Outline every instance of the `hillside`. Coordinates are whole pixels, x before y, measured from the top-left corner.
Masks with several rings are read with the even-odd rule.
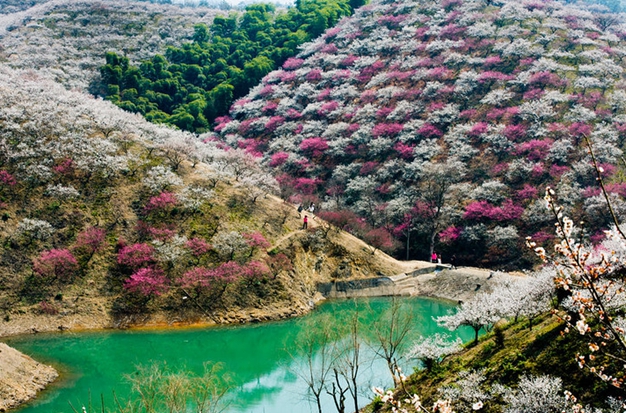
[[[524,237],[531,236],[544,247],[553,244],[552,219],[541,200],[547,186],[554,188],[568,215],[586,224],[589,238],[596,243],[609,225],[606,203],[599,191],[587,143],[588,137],[618,213],[624,214],[624,194],[622,153],[625,133],[624,22],[618,15],[554,1],[445,1],[373,1],[303,48],[300,54],[269,75],[251,93],[234,104],[228,117],[220,118],[208,138],[223,140],[232,146],[244,149],[274,171],[285,197],[294,201],[314,202],[332,213],[327,218],[366,239],[372,230],[395,237],[397,255],[426,259],[434,248],[448,257],[455,253],[460,263],[505,268],[529,268],[537,262],[524,246]]]
[[[104,50],[127,54],[116,62],[133,73],[132,65],[159,55],[169,45],[193,48],[188,40],[211,26],[192,29],[194,22],[213,22],[213,11],[189,9],[138,3],[55,0],[0,16],[0,336],[51,330],[162,325],[258,322],[302,314],[315,306],[318,283],[397,275],[423,265],[407,259],[427,258],[435,249],[445,262],[502,269],[540,268],[539,272],[500,281],[486,271],[457,280],[455,271],[420,276],[411,290],[434,295],[465,288],[458,311],[439,320],[446,327],[471,326],[477,335],[503,319],[519,320],[443,362],[416,374],[408,383],[429,403],[437,399],[436,388],[456,382],[444,396],[460,406],[458,412],[475,410],[474,403],[484,403],[484,411],[501,411],[505,402],[518,403],[525,387],[547,397],[546,405],[562,399],[565,388],[585,402],[613,411],[603,402],[626,385],[625,370],[610,359],[626,359],[624,279],[626,235],[615,228],[599,183],[606,188],[618,222],[626,214],[623,147],[626,134],[626,83],[624,79],[626,27],[620,17],[597,8],[546,1],[374,1],[303,47],[277,71],[272,71],[203,136],[155,124],[83,92],[95,83]],[[296,204],[317,206],[305,231]],[[131,87],[123,96],[140,101]],[[402,263],[380,250],[408,258]],[[525,236],[534,238],[533,250],[525,245]],[[565,324],[545,314],[552,309]]]
[[[472,411],[472,404],[482,401],[484,406],[479,411],[487,413],[504,411],[502,407],[516,398],[535,398],[543,410],[522,409],[509,406],[510,411],[555,411],[565,390],[575,395],[583,405],[607,408],[608,397],[622,397],[621,391],[601,382],[591,373],[578,367],[576,360],[576,353],[584,351],[586,344],[580,336],[562,335],[564,325],[554,317],[544,315],[538,323],[530,330],[526,322],[512,322],[505,326],[501,326],[498,335],[491,333],[486,335],[476,347],[468,346],[459,353],[448,357],[431,368],[418,371],[406,382],[406,391],[420,395],[425,406],[431,406],[440,398],[451,395],[456,412]],[[543,382],[533,389],[528,385],[525,395],[515,392],[524,386],[524,378]],[[367,412],[391,411],[375,403],[363,410]],[[559,384],[550,384],[546,377],[559,378]],[[608,408],[605,412],[619,411]]]
[[[309,231],[301,231],[301,219],[295,207],[269,195],[273,190],[272,180],[251,158],[236,150],[223,151],[214,144],[199,143],[190,134],[151,124],[104,101],[96,100],[25,72],[20,73],[2,67],[0,90],[1,165],[0,172],[1,257],[0,274],[0,335],[55,329],[104,327],[146,323],[205,322],[212,323],[254,321],[284,317],[309,311],[316,297],[316,283],[340,276],[356,278],[379,274],[390,275],[404,271],[403,265],[344,235],[313,218]]]
[[[99,79],[99,67],[105,63],[104,57],[106,52],[114,52],[124,55],[133,63],[164,53],[167,46],[178,46],[189,39],[194,33],[193,25],[201,23],[210,24],[215,16],[228,12],[204,7],[190,8],[146,2],[115,0],[100,1],[94,0],[69,1],[61,0],[44,1],[32,1],[36,5],[15,12],[11,7],[0,11],[0,45],[0,61],[15,69],[35,70],[39,75],[63,84],[69,89],[74,88],[85,91]],[[20,1],[20,7],[28,3]]]

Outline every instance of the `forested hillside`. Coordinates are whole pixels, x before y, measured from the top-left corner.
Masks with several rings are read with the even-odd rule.
[[[102,324],[146,321],[155,312],[163,322],[200,320],[218,322],[281,317],[309,310],[318,282],[329,281],[339,266],[353,278],[386,270],[378,255],[337,245],[328,226],[300,232],[301,220],[295,207],[268,195],[277,191],[277,182],[252,157],[239,150],[221,150],[216,142],[201,143],[194,135],[147,122],[139,116],[127,113],[108,102],[70,91],[29,71],[18,72],[0,65],[0,288],[0,311],[4,329],[23,316],[60,316],[64,317],[91,316]],[[242,309],[249,309],[240,320],[236,314]]]
[[[424,2],[373,1],[311,43],[305,45],[299,55],[287,61],[280,70],[269,73],[250,94],[234,103],[228,117],[219,118],[209,139],[220,139],[255,156],[275,172],[284,197],[321,206],[327,218],[367,239],[395,238],[399,256],[425,258],[434,249],[443,253],[444,259],[455,253],[460,262],[506,268],[530,267],[534,261],[523,244],[528,235],[542,245],[551,246],[553,222],[541,199],[547,185],[554,188],[568,215],[585,224],[587,239],[597,243],[609,223],[605,199],[600,195],[589,149],[590,144],[618,213],[624,211],[623,148],[625,134],[624,25],[620,16],[553,1],[499,2],[445,0]]]
[[[142,114],[150,121],[175,125],[181,129],[200,132],[206,131],[215,118],[226,114],[234,99],[244,95],[268,73],[283,64],[286,59],[295,55],[300,45],[319,36],[328,28],[333,26],[343,17],[352,13],[354,7],[362,4],[359,0],[298,1],[297,6],[279,10],[268,4],[254,4],[247,6],[243,14],[232,13],[227,16],[217,16],[209,27],[203,24],[196,25],[192,43],[184,43],[181,47],[168,47],[164,55],[157,55],[137,66],[130,65],[125,57],[111,53],[107,54],[106,65],[101,68],[103,90],[98,92],[126,110]]]
[[[90,86],[99,82],[99,69],[105,62],[105,52],[118,53],[128,58],[131,63],[136,64],[157,54],[162,54],[167,46],[176,47],[189,40],[194,32],[193,26],[202,23],[210,24],[215,15],[228,12],[203,7],[185,8],[171,5],[119,0],[98,1],[94,0],[73,1],[53,0],[42,3],[22,11],[0,14],[0,61],[16,69],[36,70],[41,75],[63,84],[68,88],[75,88],[87,91]]]
[[[463,348],[440,335],[419,339],[405,355],[405,333],[411,325],[399,312],[382,318],[390,335],[379,334],[380,350],[398,389],[389,392],[379,389],[371,411],[423,411],[420,393],[433,412],[623,412],[626,348],[625,288],[626,236],[618,225],[626,214],[623,146],[626,135],[625,24],[621,17],[599,8],[548,1],[373,1],[345,19],[360,2],[300,2],[287,12],[256,4],[240,14],[145,3],[54,0],[39,4],[36,0],[19,5],[10,2],[0,18],[0,307],[2,333],[46,318],[46,328],[72,328],[90,317],[113,321],[106,326],[150,322],[248,322],[296,315],[311,309],[319,281],[401,273],[405,268],[376,251],[383,248],[403,257],[425,257],[434,250],[458,263],[504,268],[543,267],[537,272],[498,283],[490,292],[478,283],[471,298],[437,322],[448,329],[471,326],[476,339]],[[338,412],[350,389],[347,356],[358,366],[360,338],[345,335],[345,345],[327,347],[331,360],[316,378],[312,363],[309,386],[334,396]],[[305,232],[295,206],[270,195],[274,192],[295,203],[310,204],[336,228],[316,218]],[[420,361],[424,371],[408,381],[397,365],[402,356]],[[179,129],[206,130],[215,116],[228,109],[228,115],[217,118],[212,131],[201,135]],[[101,92],[104,81],[109,102],[75,90]],[[370,243],[370,248],[335,229],[348,229]],[[178,128],[156,125],[111,103]],[[230,100],[253,90],[229,108]],[[445,278],[427,274],[436,283]]]

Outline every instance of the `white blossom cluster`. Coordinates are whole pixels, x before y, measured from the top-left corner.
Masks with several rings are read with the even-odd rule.
[[[0,37],[3,47],[0,54],[12,68],[34,70],[41,76],[64,84],[68,89],[75,88],[87,91],[91,82],[99,77],[98,68],[104,64],[104,56],[106,52],[112,51],[130,58],[131,62],[136,64],[157,54],[162,54],[167,46],[179,46],[193,34],[193,25],[201,22],[210,23],[219,10],[201,7],[191,8],[145,2],[83,0],[79,1],[52,0],[27,9],[0,15]]]
[[[182,179],[168,168],[161,165],[159,165],[148,170],[144,179],[143,178],[143,183],[150,192],[157,193],[183,185]]]
[[[57,198],[61,200],[67,200],[76,198],[80,197],[80,192],[78,191],[71,185],[65,186],[61,184],[55,185],[48,185],[45,191],[45,194],[52,197]]]
[[[50,223],[44,220],[24,218],[23,220],[18,223],[15,233],[16,237],[26,237],[37,240],[45,240],[51,237],[55,230]]]

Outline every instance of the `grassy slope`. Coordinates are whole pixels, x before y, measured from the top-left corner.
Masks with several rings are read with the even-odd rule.
[[[483,385],[483,390],[487,390],[497,383],[510,387],[515,387],[523,375],[548,375],[562,378],[564,388],[576,396],[582,404],[601,405],[609,395],[617,396],[615,389],[605,384],[586,370],[580,369],[575,359],[578,352],[584,352],[585,343],[577,333],[562,334],[563,325],[555,316],[545,315],[535,322],[531,331],[528,327],[528,321],[512,322],[504,327],[504,347],[497,347],[493,331],[482,337],[477,346],[468,346],[460,353],[449,357],[440,364],[429,371],[421,370],[413,374],[407,382],[407,391],[420,395],[425,406],[430,406],[439,398],[438,389],[455,383],[459,378],[459,373],[469,370],[484,370],[487,379]],[[482,411],[489,413],[502,411],[502,400],[496,399],[486,403]],[[377,411],[371,404],[368,411]]]

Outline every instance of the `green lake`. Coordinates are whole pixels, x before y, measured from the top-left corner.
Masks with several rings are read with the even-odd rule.
[[[107,331],[43,334],[6,338],[8,344],[42,362],[53,365],[61,374],[61,378],[35,400],[18,411],[22,413],[48,413],[73,412],[71,405],[79,411],[92,400],[98,412],[102,396],[108,408],[114,408],[113,393],[123,399],[129,395],[130,387],[124,376],[135,373],[138,365],[147,366],[158,361],[174,371],[185,370],[200,373],[205,362],[222,363],[223,370],[235,379],[237,386],[230,391],[227,412],[244,413],[306,413],[318,410],[307,393],[307,385],[300,377],[303,354],[299,341],[303,330],[309,329],[325,320],[333,320],[339,325],[345,324],[347,318],[358,309],[364,328],[374,325],[391,303],[391,299],[377,298],[355,302],[350,300],[332,301],[323,304],[307,316],[278,322],[221,327],[149,330]],[[411,339],[445,331],[434,322],[432,318],[446,313],[454,307],[451,303],[423,298],[402,298],[402,303],[412,311],[414,328]],[[364,360],[360,375],[363,385],[362,406],[371,399],[371,386],[390,387],[391,379],[384,362],[373,355],[374,347],[364,346]],[[464,329],[454,333],[466,341],[473,337],[472,330]],[[411,360],[404,362],[404,370],[410,373],[417,362]],[[325,401],[324,413],[335,411],[330,398]]]

